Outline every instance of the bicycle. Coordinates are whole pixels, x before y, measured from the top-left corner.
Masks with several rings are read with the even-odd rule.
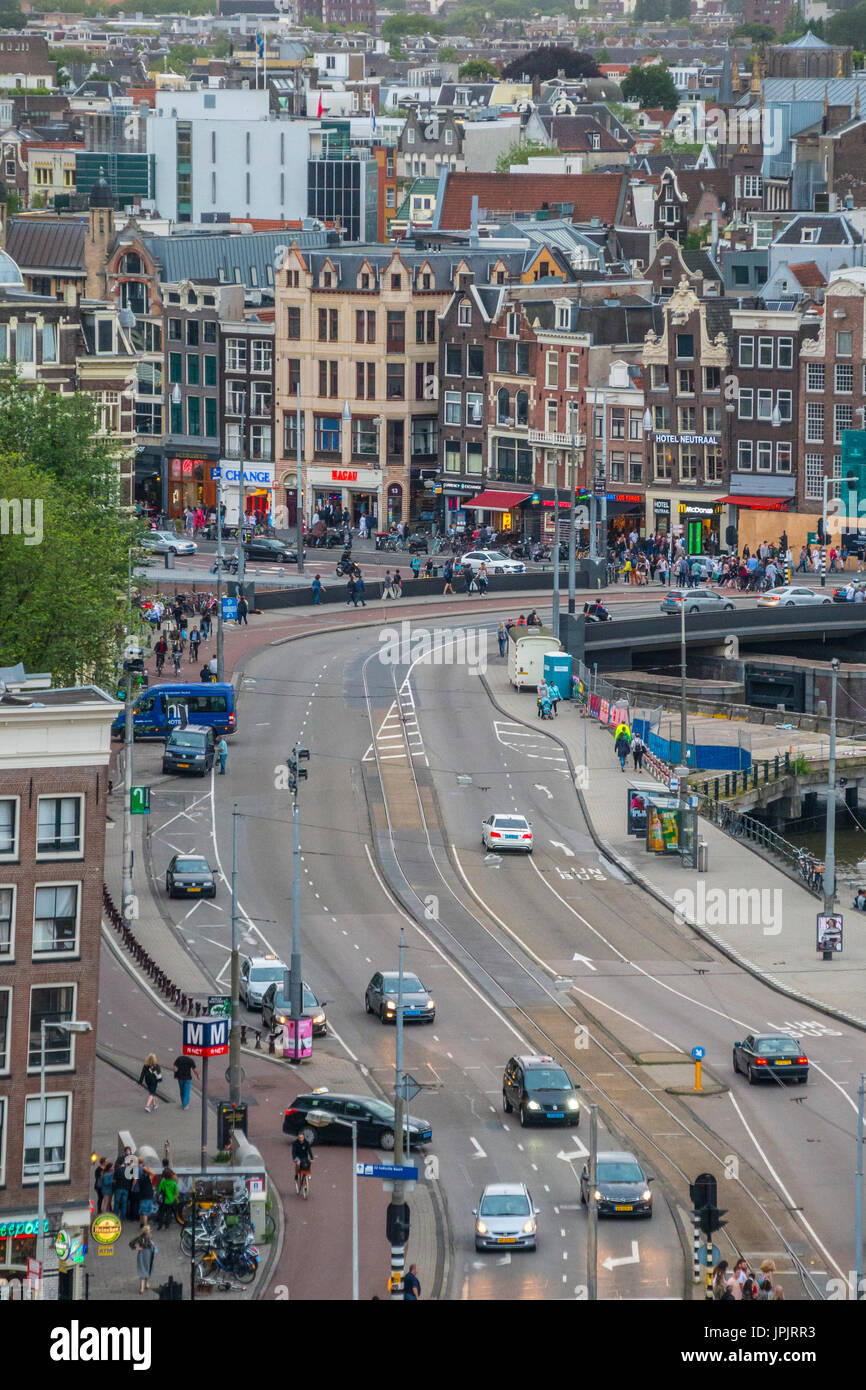
[[[301,1170],[299,1165],[296,1163],[295,1172],[295,1187],[296,1193],[302,1196],[305,1201],[308,1197],[311,1177],[310,1169]]]
[[[255,1278],[260,1258],[257,1248],[250,1244],[241,1249],[230,1249],[220,1242],[213,1242],[203,1259],[196,1264],[196,1282],[206,1283],[212,1275],[219,1284],[219,1276],[217,1270],[238,1280],[241,1285],[250,1284]]]

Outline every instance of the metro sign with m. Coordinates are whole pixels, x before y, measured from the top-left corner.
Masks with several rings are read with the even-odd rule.
[[[228,1036],[229,1032],[229,1020],[225,1018],[205,1016],[195,1019],[183,1020],[183,1032],[182,1051],[185,1056],[208,1057],[226,1055],[229,1050]]]

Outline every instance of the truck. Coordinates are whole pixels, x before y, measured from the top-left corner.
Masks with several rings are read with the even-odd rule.
[[[542,682],[545,654],[562,650],[560,641],[552,633],[534,628],[529,630],[525,627],[515,626],[509,630],[508,659],[508,675],[511,682],[518,690],[528,687],[535,689]]]

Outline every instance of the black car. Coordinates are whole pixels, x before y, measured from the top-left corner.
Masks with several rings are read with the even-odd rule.
[[[166,873],[165,883],[168,896],[173,897],[179,895],[209,897],[213,898],[216,894],[215,873],[207,861],[202,856],[177,854],[170,860]]]
[[[189,724],[185,727],[172,730],[167,739],[163,753],[162,768],[163,773],[195,773],[204,776],[213,768],[216,754],[215,734],[212,726]]]
[[[855,596],[857,590],[866,590],[866,583],[862,579],[854,578],[841,585],[833,590],[832,599],[834,603],[856,602],[856,598],[848,599],[847,594],[847,582],[853,582],[855,590]]]
[[[534,1123],[548,1123],[575,1126],[579,1124],[580,1104],[573,1084],[564,1069],[549,1056],[528,1055],[512,1057],[506,1066],[503,1078],[502,1100],[505,1113],[518,1112],[522,1127]]]
[[[798,1040],[790,1035],[751,1035],[733,1045],[733,1071],[746,1074],[751,1085],[769,1077],[775,1080],[795,1079],[801,1084],[805,1084],[808,1078],[809,1062]]]
[[[283,982],[280,980],[270,984],[263,994],[261,1007],[263,1028],[269,1028],[274,1031],[285,1023],[289,1016],[289,1002],[283,991]],[[304,981],[302,1002],[303,1012],[312,1016],[312,1029],[314,1036],[325,1036],[327,1032],[327,1018],[325,1012],[325,1001],[319,1001],[308,985]]]
[[[376,1013],[382,1023],[396,1022],[399,975],[397,971],[385,972],[375,972],[365,990],[365,1012]],[[402,1009],[404,1021],[411,1019],[432,1023],[435,1019],[435,1001],[416,975],[404,972],[402,987]]]
[[[285,563],[297,563],[297,551],[275,538],[257,536],[250,539],[244,543],[245,557],[253,559],[262,559]]]
[[[319,1142],[352,1143],[352,1126],[326,1117],[335,1116],[357,1122],[359,1144],[392,1152],[395,1145],[395,1114],[393,1106],[377,1098],[359,1095],[322,1092],[298,1096],[284,1113],[283,1132],[292,1136],[303,1133],[311,1145]],[[432,1139],[432,1128],[427,1122],[409,1115],[409,1134],[412,1147],[428,1142]]]
[[[649,1185],[654,1179],[645,1175],[636,1157],[628,1151],[598,1152],[596,1167],[595,1205],[599,1215],[624,1216],[642,1215],[647,1218],[652,1217],[652,1193]],[[587,1204],[590,1196],[589,1170],[586,1164],[582,1170],[580,1182],[581,1202]]]

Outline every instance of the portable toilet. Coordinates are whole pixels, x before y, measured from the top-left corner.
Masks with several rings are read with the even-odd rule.
[[[563,651],[553,651],[545,653],[543,661],[543,671],[545,680],[549,683],[554,683],[559,690],[563,700],[568,700],[572,698],[572,678],[573,658],[570,653]]]

